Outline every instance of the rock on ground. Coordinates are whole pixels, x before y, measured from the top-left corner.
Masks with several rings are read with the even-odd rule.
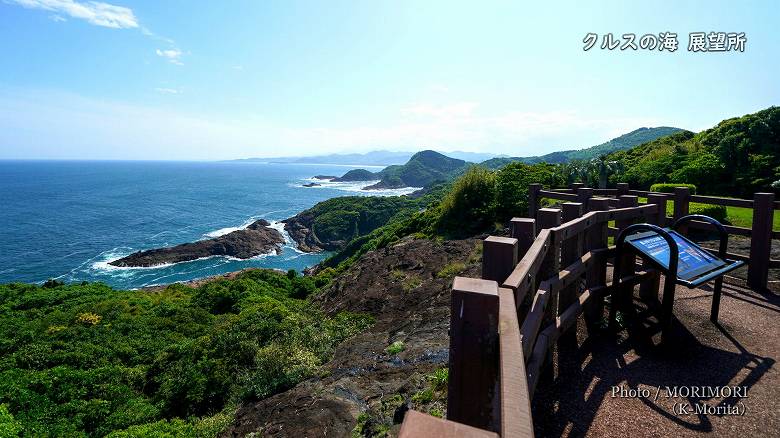
[[[344,342],[337,348],[333,358],[324,368],[321,378],[305,381],[294,388],[261,401],[240,406],[235,421],[222,435],[226,437],[243,436],[253,433],[265,437],[347,437],[353,432],[366,435],[383,431],[397,432],[406,410],[410,408],[443,414],[447,389],[436,388],[430,376],[436,371],[447,366],[449,343],[449,303],[452,278],[456,275],[478,276],[480,255],[476,240],[443,241],[405,239],[392,246],[367,253],[346,272],[340,276],[314,300],[329,314],[341,311],[365,312],[375,316],[376,323],[364,332]],[[402,351],[387,350],[392,344]]]

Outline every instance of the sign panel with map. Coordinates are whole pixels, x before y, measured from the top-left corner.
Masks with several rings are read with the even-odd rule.
[[[688,280],[725,266],[727,262],[711,254],[675,231],[667,230],[677,244],[679,253],[677,276],[683,280]],[[628,237],[626,241],[645,255],[649,257],[668,270],[670,249],[665,239],[657,233],[651,231]]]

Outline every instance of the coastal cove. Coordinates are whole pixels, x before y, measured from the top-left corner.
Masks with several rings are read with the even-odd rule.
[[[51,278],[66,282],[99,281],[117,288],[129,289],[192,280],[248,268],[304,269],[321,261],[328,253],[306,253],[299,251],[280,221],[293,216],[323,200],[346,195],[374,196],[406,194],[414,189],[364,191],[367,182],[324,182],[314,187],[304,187],[316,175],[341,175],[354,168],[369,168],[375,172],[382,167],[302,164],[278,164],[229,162],[81,161],[0,161],[0,244],[0,283],[15,282],[41,283]],[[244,260],[218,256],[159,266],[134,268],[111,266],[111,262],[138,251],[170,246],[222,236],[247,226],[260,219],[268,220],[271,227],[281,232],[285,240],[277,254],[273,251]]]

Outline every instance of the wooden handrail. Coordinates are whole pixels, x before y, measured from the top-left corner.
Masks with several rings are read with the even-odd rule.
[[[499,288],[499,349],[500,357],[499,368],[500,420],[501,438],[518,438],[533,437],[533,425],[529,392],[519,325],[513,291],[505,288]]]

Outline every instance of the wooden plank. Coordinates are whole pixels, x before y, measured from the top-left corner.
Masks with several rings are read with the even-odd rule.
[[[437,438],[499,438],[497,433],[472,427],[467,425],[439,418],[413,410],[409,410],[405,415],[401,428],[398,435],[399,438],[418,438],[422,437]]]
[[[531,309],[522,324],[521,329],[521,336],[523,347],[523,353],[527,361],[535,344],[538,331],[543,321],[545,312],[549,299],[550,292],[545,289],[541,289],[536,292]],[[550,286],[543,282],[542,286],[547,288]]]
[[[590,212],[576,219],[567,222],[557,227],[550,229],[555,235],[555,241],[561,241],[570,238],[570,237],[583,232],[595,223],[598,217],[597,212]]]
[[[751,237],[751,229],[742,227],[738,227],[724,224],[723,226],[726,231],[730,234]],[[714,231],[717,231],[717,227],[707,222],[693,220],[688,223],[691,228]]]
[[[589,252],[565,268],[561,269],[557,276],[552,278],[548,282],[550,291],[555,292],[565,288],[573,283],[593,265],[595,258],[593,253]]]
[[[584,271],[578,274],[572,274],[571,265],[575,263],[581,263],[581,257],[583,257],[584,245],[583,233],[578,233],[563,241],[561,252],[561,264],[568,267],[567,269],[573,277],[559,292],[559,299],[557,313],[558,315],[575,300],[581,288],[581,282]],[[577,203],[566,203],[562,204],[562,217],[565,222],[569,222],[578,218],[583,214],[583,204],[579,202]],[[572,344],[576,343],[576,337],[571,337]],[[559,272],[559,280],[562,279]],[[585,189],[580,189],[584,193]],[[582,196],[583,193],[578,194]]]
[[[530,399],[527,383],[527,376],[519,326],[514,299],[513,291],[505,288],[499,288],[499,326],[500,360],[499,368],[500,382],[499,388],[500,394],[500,432],[502,438],[533,437],[533,426]]]
[[[559,200],[577,202],[578,198],[576,194],[568,193],[557,192],[546,190],[540,190],[538,194],[540,198],[547,198]]]
[[[494,281],[455,277],[452,288],[451,307],[447,419],[483,429],[495,430],[497,426],[493,410],[494,402],[494,388],[498,380],[498,327],[499,307],[498,284]]]
[[[690,195],[690,201],[695,202],[708,204],[728,206],[745,208],[752,209],[753,207],[753,200],[740,199],[709,196],[697,195]]]
[[[537,275],[549,246],[551,239],[551,233],[549,229],[541,231],[525,255],[516,266],[514,270],[504,282],[502,286],[518,291],[523,287],[527,291],[532,284],[534,279]]]
[[[528,385],[529,395],[532,400],[541,372],[543,364],[546,362],[552,342],[549,338],[547,328],[541,333],[539,334],[532,353],[527,365],[528,379]],[[555,326],[554,323],[550,325],[554,330]]]

